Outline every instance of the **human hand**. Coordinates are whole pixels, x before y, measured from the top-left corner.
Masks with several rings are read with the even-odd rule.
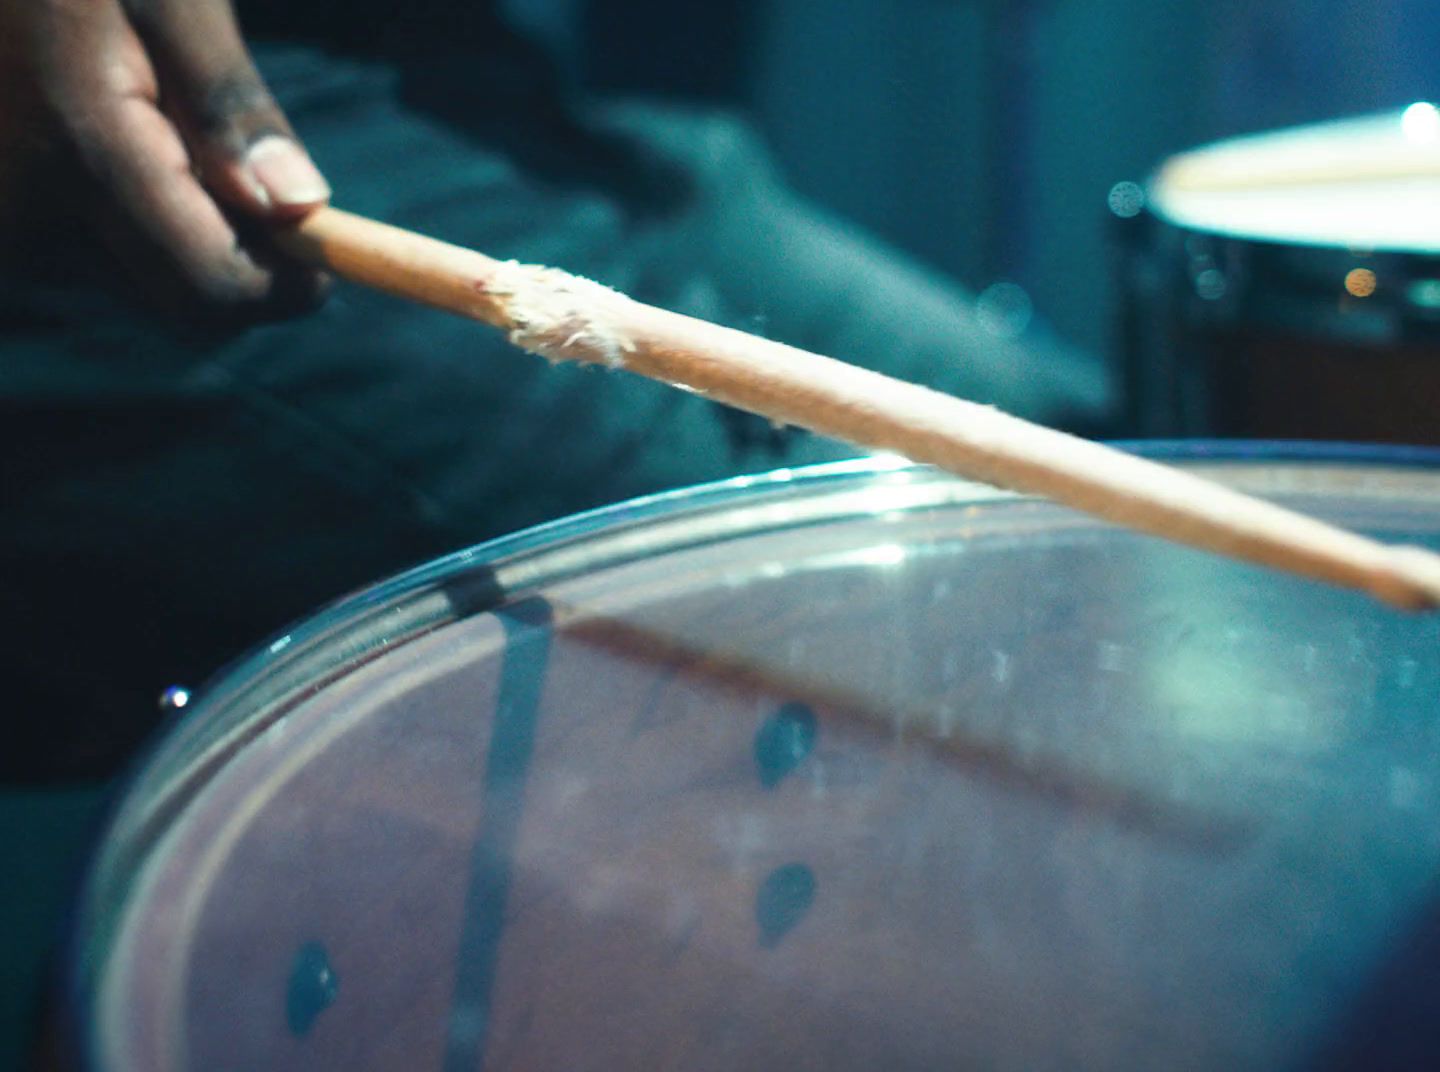
[[[27,227],[64,229],[73,220],[94,231],[114,255],[125,280],[151,301],[181,315],[259,317],[294,311],[312,304],[323,286],[319,274],[288,261],[265,240],[265,224],[298,217],[328,199],[330,189],[297,140],[250,59],[228,0],[0,0],[0,169],[0,197],[14,210],[22,186],[40,194],[26,205]]]

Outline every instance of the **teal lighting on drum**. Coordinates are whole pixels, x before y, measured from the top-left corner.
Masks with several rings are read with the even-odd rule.
[[[1364,683],[1355,681],[1367,668],[1349,661],[1358,632],[1326,620],[1325,628],[1308,624],[1305,612],[1292,609],[1285,598],[1255,596],[1256,578],[1245,568],[1231,568],[1188,555],[1142,556],[1142,568],[1152,572],[1151,585],[1183,596],[1118,654],[1097,643],[1096,660],[1101,671],[1139,675],[1132,687],[1146,697],[1145,706],[1163,716],[1169,739],[1165,746],[1185,755],[1203,744],[1209,762],[1224,765],[1227,749],[1276,749],[1276,754],[1300,755],[1335,747],[1347,731],[1346,717],[1363,702]]]
[[[1433,144],[1440,140],[1440,111],[1434,104],[1427,102],[1416,102],[1407,107],[1401,115],[1401,127],[1404,138],[1408,143],[1423,145]]]

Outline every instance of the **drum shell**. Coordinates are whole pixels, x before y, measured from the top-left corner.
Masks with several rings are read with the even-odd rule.
[[[1119,349],[1125,372],[1128,424],[1137,435],[1151,437],[1194,436],[1434,444],[1440,437],[1440,255],[1268,242],[1184,228],[1151,211],[1114,222],[1120,296]]]

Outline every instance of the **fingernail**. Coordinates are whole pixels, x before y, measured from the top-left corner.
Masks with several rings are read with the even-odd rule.
[[[268,190],[248,166],[239,169],[240,179],[249,194],[260,207],[266,210],[272,209],[274,202]]]
[[[247,151],[244,165],[267,193],[270,201],[279,206],[294,206],[315,204],[325,201],[331,195],[330,187],[303,149],[291,139],[277,135],[271,135],[260,140]]]

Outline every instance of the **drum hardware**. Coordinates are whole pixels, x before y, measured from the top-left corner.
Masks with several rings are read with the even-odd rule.
[[[1133,197],[1116,212],[1115,229],[1122,297],[1120,347],[1127,372],[1129,424],[1136,435],[1151,437],[1216,435],[1258,438],[1440,443],[1440,236],[1433,207],[1440,192],[1440,143],[1412,143],[1432,128],[1415,118],[1424,107],[1219,143],[1169,161],[1150,181],[1143,212],[1133,211]]]

